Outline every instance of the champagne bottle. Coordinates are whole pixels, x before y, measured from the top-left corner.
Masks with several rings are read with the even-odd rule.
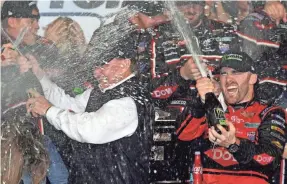
[[[217,128],[217,124],[219,124],[225,128],[227,130],[228,130],[228,126],[226,122],[225,114],[220,102],[219,101],[215,95],[215,94],[210,92],[205,95],[205,102],[204,107],[206,111],[206,115],[208,123],[209,128],[210,127],[214,126],[215,130],[219,133],[221,133],[221,131]]]

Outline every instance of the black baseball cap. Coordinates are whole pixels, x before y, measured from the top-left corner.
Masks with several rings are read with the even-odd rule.
[[[2,20],[6,18],[12,17],[17,18],[34,18],[39,19],[40,17],[40,15],[36,15],[32,14],[32,11],[35,9],[39,12],[36,1],[5,1],[2,6],[1,13],[1,18]]]
[[[255,64],[252,59],[249,55],[243,52],[238,52],[240,53],[231,53],[223,55],[223,56],[220,63],[220,69],[224,67],[227,67],[232,68],[239,72],[250,72],[255,73]]]

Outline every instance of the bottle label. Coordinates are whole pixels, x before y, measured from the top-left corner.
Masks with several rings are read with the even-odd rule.
[[[216,118],[219,119],[224,119],[225,118],[223,109],[221,108],[214,108],[214,113]]]
[[[202,174],[202,167],[194,167],[193,169],[193,173],[196,174]]]
[[[221,108],[215,108],[214,110],[214,114],[220,125],[224,126],[228,126],[227,125],[223,109]]]
[[[226,120],[224,119],[220,119],[219,122],[219,124],[223,126],[227,126]]]

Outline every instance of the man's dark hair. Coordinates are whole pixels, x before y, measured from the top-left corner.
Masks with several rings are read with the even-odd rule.
[[[39,12],[36,1],[5,1],[2,6],[1,11],[1,19],[10,18],[8,17],[21,18],[34,18],[39,19],[40,17],[39,15],[35,15],[31,12],[34,10],[36,10]]]

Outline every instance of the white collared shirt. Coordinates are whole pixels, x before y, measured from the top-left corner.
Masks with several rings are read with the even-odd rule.
[[[61,130],[72,139],[81,142],[97,144],[101,144],[111,142],[133,134],[137,128],[138,124],[138,115],[136,105],[134,101],[131,97],[127,97],[111,100],[106,103],[99,109],[95,112],[85,112],[85,111],[92,89],[88,89],[83,93],[74,98],[64,93],[64,90],[59,87],[45,76],[40,81],[46,98],[53,105],[47,112],[46,116],[48,120],[56,129]]]

